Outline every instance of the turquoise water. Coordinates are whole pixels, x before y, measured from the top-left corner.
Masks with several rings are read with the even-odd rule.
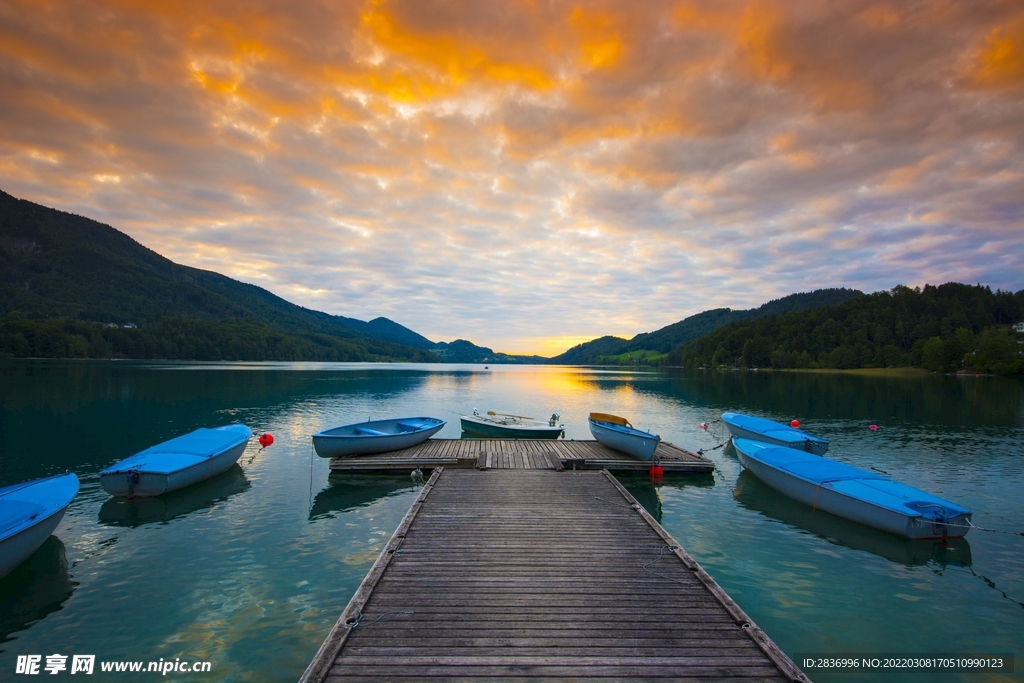
[[[94,654],[98,661],[208,661],[211,674],[172,674],[178,680],[280,681],[298,678],[417,493],[408,476],[328,476],[327,461],[312,456],[310,434],[339,424],[398,415],[430,415],[450,420],[438,437],[459,438],[458,414],[477,408],[538,416],[560,413],[569,438],[588,439],[587,412],[615,412],[687,449],[712,448],[726,439],[718,415],[729,409],[787,421],[795,417],[832,443],[832,458],[862,467],[871,467],[972,508],[976,525],[1024,532],[1024,383],[999,378],[873,377],[831,374],[732,373],[505,366],[322,364],[172,364],[121,362],[0,361],[0,486],[71,469],[83,485],[54,536],[26,563],[0,582],[0,679],[14,678],[17,655]],[[734,453],[726,447],[708,451],[717,468],[713,475],[669,477],[657,488],[643,476],[623,477],[628,488],[788,654],[882,656],[896,654],[1024,654],[1024,537],[972,531],[962,543],[908,542],[801,507],[742,472]],[[262,452],[254,440],[236,468],[205,484],[133,504],[109,497],[98,485],[97,471],[152,444],[196,428],[238,421],[274,434],[276,443]],[[853,673],[809,671],[815,681],[902,680],[1004,680],[993,673]]]

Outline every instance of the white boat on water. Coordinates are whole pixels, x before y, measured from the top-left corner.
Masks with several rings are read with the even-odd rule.
[[[498,413],[489,410],[484,416],[474,409],[473,415],[461,415],[461,426],[463,431],[474,435],[491,438],[513,439],[517,438],[526,439],[556,439],[564,436],[565,425],[559,422],[560,416],[554,413],[546,422],[525,416]]]
[[[0,488],[0,579],[6,575],[35,552],[52,533],[63,517],[68,506],[79,490],[79,481],[75,474],[67,473]]]
[[[320,457],[327,458],[370,454],[405,449],[423,442],[444,427],[446,421],[431,417],[407,417],[363,422],[338,427],[317,433],[312,436],[315,451]]]
[[[598,442],[608,447],[625,453],[643,461],[650,461],[662,437],[635,428],[624,418],[614,415],[602,413],[590,413],[588,421],[591,433]]]
[[[241,423],[213,428],[202,428],[156,445],[112,465],[99,473],[101,486],[110,494],[129,498],[158,495],[209,479],[225,471],[239,459],[252,435],[251,429]]]
[[[769,486],[798,501],[819,510],[895,534],[913,539],[955,537],[964,536],[970,528],[971,510],[888,477],[791,448],[740,438],[733,438],[733,443],[742,465]]]

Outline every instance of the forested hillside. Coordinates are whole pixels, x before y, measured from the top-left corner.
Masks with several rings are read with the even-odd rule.
[[[614,356],[641,351],[650,351],[664,354],[691,340],[701,337],[731,322],[750,319],[786,312],[804,310],[840,303],[854,297],[864,296],[861,291],[843,288],[829,288],[806,293],[795,293],[782,298],[770,301],[755,309],[737,310],[726,308],[708,310],[653,332],[640,334],[629,340],[611,336],[605,336],[577,346],[551,359],[551,363],[574,364],[599,364]]]
[[[825,368],[916,367],[945,372],[963,370],[1009,374],[1024,373],[1024,335],[1015,334],[1009,326],[1024,320],[1024,292],[993,291],[988,287],[949,283],[938,286],[927,285],[922,289],[903,286],[846,301],[838,305],[730,323],[708,335],[671,351],[664,364],[688,367],[729,366],[775,368]]]
[[[20,200],[0,191],[0,356],[116,357],[230,360],[440,360],[428,350],[434,343],[385,317],[366,322],[295,306],[266,290],[218,274],[175,264],[111,227],[92,220]],[[132,322],[138,329],[117,332],[111,325],[121,326]]]

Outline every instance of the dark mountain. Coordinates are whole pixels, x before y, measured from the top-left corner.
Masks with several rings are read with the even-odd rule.
[[[429,350],[436,344],[421,335],[387,318],[379,317],[361,324],[365,325],[364,331],[371,336],[416,348]],[[347,319],[350,323],[355,322],[361,322]],[[353,325],[357,329],[361,329],[357,326]]]
[[[176,264],[111,227],[89,219],[20,200],[0,191],[0,317],[18,312],[16,329],[0,330],[11,339],[0,340],[0,355],[45,354],[32,338],[50,335],[53,347],[72,344],[62,355],[80,355],[81,343],[75,340],[55,341],[60,334],[82,337],[99,353],[126,355],[133,353],[156,354],[130,357],[161,357],[202,359],[287,360],[439,360],[427,350],[433,343],[410,330],[383,317],[367,322],[307,309],[288,302],[266,290],[211,272]],[[106,339],[114,333],[88,328],[89,323],[122,325],[129,322],[138,326],[135,340]],[[167,340],[174,329],[186,330],[197,339]],[[37,329],[46,320],[49,328]],[[147,344],[135,343],[145,336]]]
[[[1024,320],[1024,289],[1015,293],[956,283],[935,286],[927,285],[922,289],[902,286],[845,301],[840,304],[732,322],[706,336],[691,341],[670,352],[665,364],[689,367],[728,366],[772,368],[838,368],[920,367],[934,371],[949,372],[962,370],[1000,374],[1024,374],[1023,335],[1014,331],[1010,326]]]
[[[840,303],[855,297],[864,296],[861,291],[843,288],[819,289],[809,293],[798,293],[770,301],[755,309],[743,310],[733,310],[726,308],[708,310],[650,333],[642,333],[629,340],[607,336],[577,346],[551,359],[550,363],[573,364],[595,364],[601,362],[601,358],[644,350],[666,353],[686,342],[702,337],[729,323],[793,311],[807,310]]]
[[[604,336],[576,346],[557,356],[552,358],[548,361],[553,364],[578,365],[597,363],[602,356],[613,356],[625,352],[625,348],[631,340],[612,336]]]
[[[433,352],[442,357],[445,362],[456,363],[485,363],[508,364],[542,364],[548,362],[547,358],[536,356],[526,356],[507,354],[500,352],[495,352],[490,348],[478,346],[467,340],[456,340],[450,343],[440,342],[432,347]]]

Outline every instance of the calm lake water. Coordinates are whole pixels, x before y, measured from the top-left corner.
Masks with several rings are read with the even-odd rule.
[[[1024,382],[996,378],[617,370],[554,367],[369,364],[187,364],[122,362],[0,361],[0,486],[71,470],[81,479],[81,490],[56,532],[33,557],[0,582],[0,680],[14,679],[17,655],[94,654],[98,661],[209,661],[212,674],[173,674],[176,680],[286,681],[297,680],[418,492],[408,476],[329,476],[327,461],[312,455],[310,434],[339,424],[400,415],[432,415],[450,421],[438,437],[459,438],[458,413],[491,409],[541,417],[560,413],[570,438],[590,439],[585,417],[590,410],[617,413],[687,449],[711,448],[726,440],[726,430],[716,420],[725,409],[802,423],[831,442],[833,459],[878,470],[974,509],[976,525],[1024,532]],[[728,446],[708,453],[718,467],[714,475],[670,476],[657,488],[644,476],[623,477],[624,483],[787,654],[882,656],[896,654],[1024,654],[1024,537],[972,531],[963,542],[906,541],[808,509],[774,492],[747,474]],[[110,497],[99,486],[97,471],[148,446],[197,428],[237,422],[274,434],[277,443],[261,452],[254,440],[237,467],[207,483],[133,505]],[[904,680],[1008,680],[993,674],[838,673],[810,670],[815,681]]]

